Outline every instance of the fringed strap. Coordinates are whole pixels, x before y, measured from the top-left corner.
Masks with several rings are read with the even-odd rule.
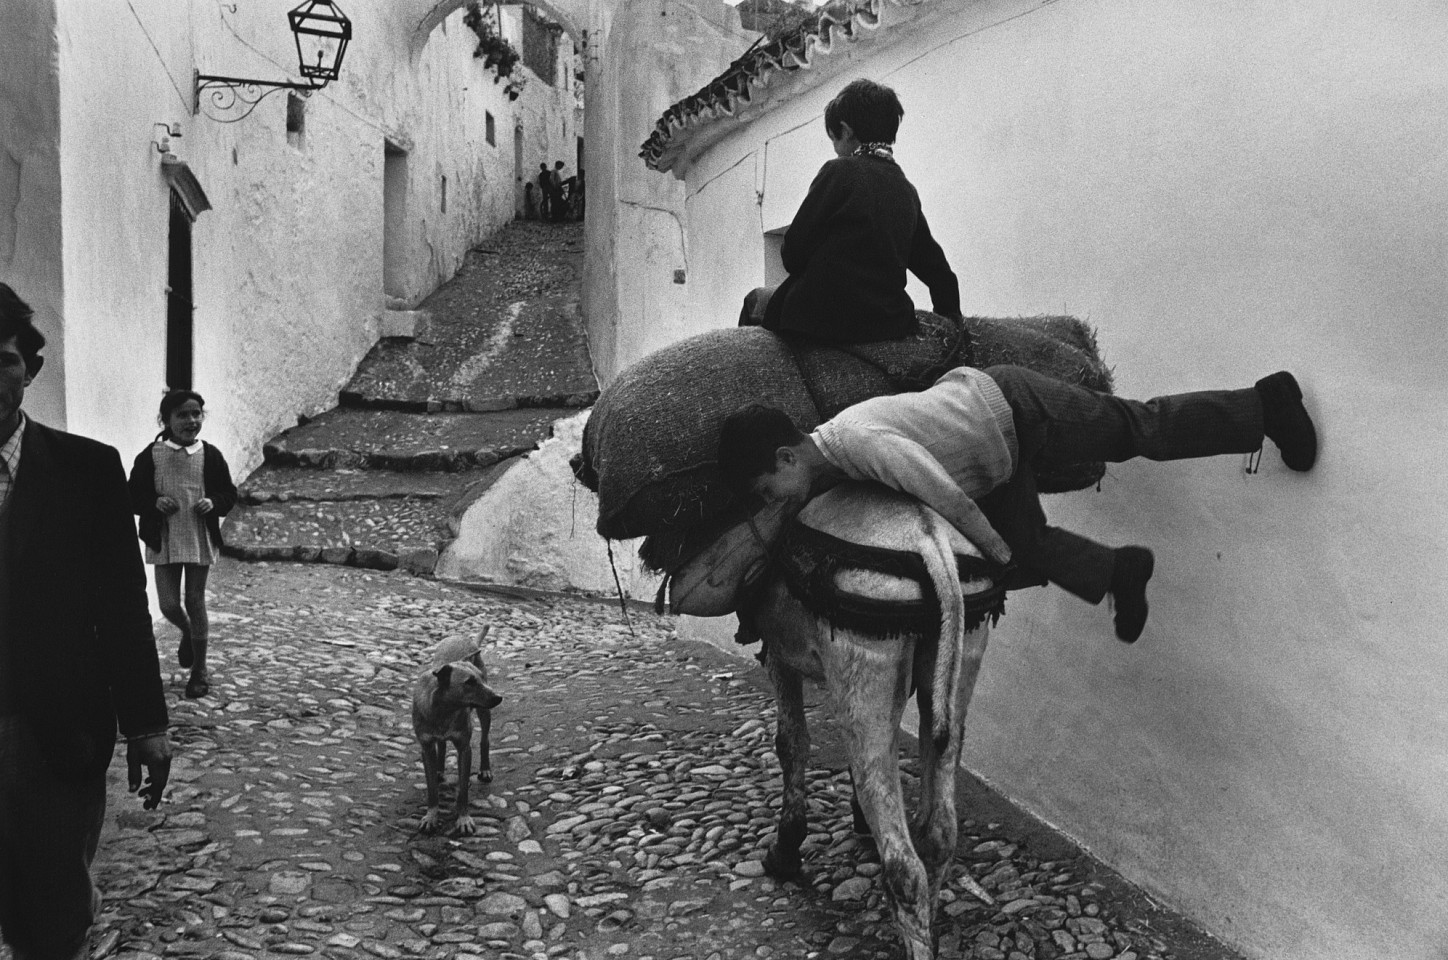
[[[939,604],[923,561],[917,553],[862,545],[847,541],[796,522],[788,527],[783,537],[778,569],[792,595],[815,615],[828,620],[831,625],[885,638],[909,634],[934,635],[940,624]],[[957,555],[958,576],[969,579],[990,579],[992,588],[966,599],[966,630],[973,630],[989,617],[994,624],[1004,612],[1003,567],[975,556]],[[913,580],[921,587],[922,599],[908,602],[876,600],[840,592],[835,585],[836,573],[855,568]]]

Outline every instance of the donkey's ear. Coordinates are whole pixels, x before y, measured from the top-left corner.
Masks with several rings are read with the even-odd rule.
[[[451,680],[452,664],[446,664],[433,671],[433,675],[438,679],[440,688],[444,688],[448,686]]]
[[[491,630],[491,624],[487,624],[482,627],[477,637],[477,641],[480,645],[486,638]]]

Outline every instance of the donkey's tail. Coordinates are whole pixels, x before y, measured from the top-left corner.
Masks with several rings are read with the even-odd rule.
[[[947,535],[946,520],[925,513],[922,517],[929,544],[922,543],[922,557],[937,597],[940,611],[940,629],[936,646],[936,657],[931,700],[931,735],[935,748],[942,753],[961,724],[957,716],[965,643],[965,614],[955,553]]]

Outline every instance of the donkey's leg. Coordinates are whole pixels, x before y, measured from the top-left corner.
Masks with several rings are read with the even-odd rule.
[[[988,637],[988,625],[983,625],[965,635],[957,703],[954,712],[956,726],[943,750],[937,750],[929,734],[935,703],[931,680],[934,670],[935,645],[931,644],[918,655],[915,668],[918,687],[917,698],[920,715],[921,792],[919,813],[915,826],[916,846],[930,879],[931,903],[935,903],[940,890],[948,878],[958,837],[957,792],[957,771],[961,753],[966,713],[980,669]],[[988,903],[993,901],[973,880],[967,880],[972,893]]]
[[[933,960],[930,929],[933,906],[927,873],[909,837],[898,759],[898,727],[908,698],[913,644],[910,640],[863,639],[838,630],[824,665],[832,706],[844,732],[857,800],[874,835],[882,865],[882,879],[909,960]]]
[[[869,836],[871,831],[858,798],[859,791],[855,782],[853,770],[850,774],[851,790],[851,807],[854,833],[860,836]]]
[[[801,872],[800,848],[807,833],[807,767],[810,743],[804,708],[802,676],[773,655],[766,655],[766,662],[775,692],[777,709],[776,752],[782,768],[783,786],[780,817],[776,839],[766,855],[764,866],[769,875],[784,879],[797,878]]]

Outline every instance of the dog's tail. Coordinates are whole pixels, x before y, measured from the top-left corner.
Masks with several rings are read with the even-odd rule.
[[[943,752],[960,727],[962,718],[957,717],[965,646],[965,614],[955,553],[947,534],[945,520],[922,510],[924,540],[921,553],[939,604],[940,623],[931,696],[931,737],[937,751]]]
[[[474,643],[474,649],[468,660],[478,667],[482,670],[486,671],[486,669],[482,655],[482,651],[484,643],[491,629],[491,624],[485,624],[480,630]]]

